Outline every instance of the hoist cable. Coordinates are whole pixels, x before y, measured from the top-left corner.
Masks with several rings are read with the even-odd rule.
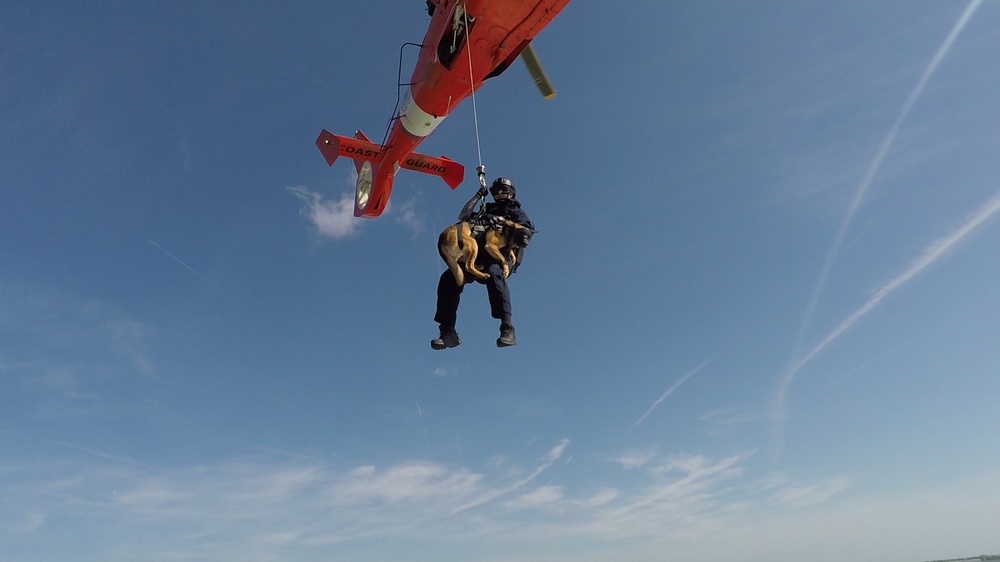
[[[463,15],[465,24],[466,46],[468,54],[470,87],[472,87],[471,95],[473,107],[474,121],[477,150],[479,164],[480,170],[483,166],[483,162],[479,128],[478,117],[478,112],[475,93],[475,84],[473,76],[472,53],[471,54],[472,47],[469,36],[470,27],[468,14],[466,4],[463,2]]]

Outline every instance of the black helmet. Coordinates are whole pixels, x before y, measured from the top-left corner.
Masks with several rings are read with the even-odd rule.
[[[502,193],[509,192],[512,198],[516,198],[516,189],[513,183],[510,179],[502,177],[497,177],[492,184],[489,191],[492,196],[496,198],[497,194]]]

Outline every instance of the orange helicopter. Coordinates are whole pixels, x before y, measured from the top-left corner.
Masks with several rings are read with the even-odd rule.
[[[486,80],[502,73],[520,56],[525,62],[531,76],[545,97],[553,97],[554,91],[530,45],[531,41],[571,0],[426,0],[430,20],[410,82],[383,145],[374,143],[358,129],[353,138],[332,134],[324,129],[315,142],[330,166],[341,156],[352,158],[358,171],[354,213],[356,217],[376,218],[382,214],[389,200],[395,174],[402,169],[437,175],[453,190],[464,180],[464,166],[446,157],[435,157],[415,152],[416,148],[460,102],[480,88]]]

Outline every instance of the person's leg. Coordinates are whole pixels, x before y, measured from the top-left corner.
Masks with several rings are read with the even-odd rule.
[[[511,317],[512,308],[508,284],[502,273],[502,266],[497,263],[490,263],[487,269],[490,276],[486,281],[488,295],[491,308],[491,316],[501,321],[500,330],[500,336],[497,340],[497,347],[505,347],[515,345],[516,339]]]
[[[439,324],[440,336],[431,341],[431,347],[436,350],[446,349],[461,344],[461,340],[458,335],[455,326],[457,319],[457,312],[460,302],[460,298],[464,287],[456,284],[454,277],[447,269],[442,274],[438,282],[436,312],[433,320]]]

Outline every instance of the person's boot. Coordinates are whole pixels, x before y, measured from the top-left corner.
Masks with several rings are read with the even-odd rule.
[[[515,331],[513,326],[505,323],[500,326],[500,336],[496,341],[497,347],[507,347],[516,345],[516,340]]]
[[[453,327],[440,326],[440,335],[438,338],[431,340],[430,344],[433,350],[443,350],[443,349],[455,347],[461,344],[461,340]]]

